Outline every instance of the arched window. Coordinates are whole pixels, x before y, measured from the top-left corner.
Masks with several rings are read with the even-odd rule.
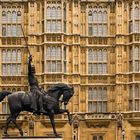
[[[89,49],[88,54],[88,61],[91,62],[92,62],[92,51],[93,50]]]
[[[15,23],[16,23],[17,14],[16,11],[13,11],[12,14],[12,22]]]
[[[46,51],[47,49],[46,55],[46,59],[49,60],[50,60],[51,55],[50,52],[50,47],[47,47]]]
[[[139,18],[139,8],[137,6],[135,9],[135,20],[138,20]]]
[[[21,50],[18,50],[17,52],[17,56],[18,62],[21,62]]]
[[[102,101],[102,89],[100,87],[98,90],[98,100],[101,101]]]
[[[107,60],[107,52],[106,48],[103,52],[103,61],[106,62]]]
[[[97,17],[97,12],[95,10],[93,13],[93,19],[94,23],[97,23],[98,15]]]
[[[2,13],[2,23],[5,23],[6,21],[6,12],[4,10]]]
[[[103,100],[106,101],[107,101],[107,90],[106,86],[103,90]]]
[[[93,97],[94,101],[97,101],[97,88],[94,88],[93,93]]]
[[[56,19],[56,8],[54,7],[52,7],[52,19]]]
[[[11,12],[9,10],[7,13],[7,22],[10,23],[11,23]]]
[[[17,13],[18,23],[21,23],[22,19],[21,15],[21,11],[18,11]]]
[[[88,100],[90,100],[91,102],[92,98],[92,88],[89,88],[88,93]]]
[[[135,47],[135,60],[138,60],[139,58],[139,48],[137,47]]]
[[[98,13],[98,23],[102,23],[102,12],[100,10]]]
[[[2,50],[2,62],[5,62],[6,60],[6,51],[4,50]]]
[[[94,61],[97,61],[97,50],[94,50],[93,53],[93,57]]]
[[[102,50],[99,50],[98,53],[98,61],[102,61]]]
[[[102,19],[103,17],[103,22],[106,23],[107,23],[107,12],[105,11],[104,10],[103,15]]]
[[[58,7],[57,10],[57,19],[61,19],[61,7]]]
[[[11,65],[9,63],[7,66],[7,75],[10,76],[11,74]]]
[[[93,12],[89,11],[88,18],[88,23],[92,23],[92,13]]]
[[[11,57],[10,50],[8,50],[7,53],[7,62],[10,62]]]
[[[12,53],[12,62],[16,62],[16,50],[13,50]]]
[[[55,59],[56,57],[56,48],[54,46],[52,49],[52,59]]]
[[[61,21],[58,21],[57,24],[57,32],[61,32]]]
[[[47,19],[50,19],[51,17],[51,8],[49,7],[47,7]]]
[[[57,50],[57,59],[60,60],[61,60],[61,56],[62,58],[61,53],[61,47],[58,47]]]

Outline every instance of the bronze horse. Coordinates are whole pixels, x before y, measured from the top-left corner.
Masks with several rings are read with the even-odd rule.
[[[59,104],[59,99],[63,94],[62,102],[64,102],[64,105],[68,105],[66,104],[68,103],[70,98],[72,97],[74,93],[74,89],[70,85],[64,84],[58,84],[45,91],[44,90],[43,106],[46,112],[47,113],[43,114],[49,116],[53,130],[54,133],[56,137],[60,137],[59,136],[56,131],[54,119],[54,115],[57,114],[61,114],[65,112],[66,112],[68,116],[69,122],[71,125],[72,120],[71,116],[68,110],[66,109],[60,109]],[[20,91],[11,93],[12,92],[6,91],[1,91],[0,94],[0,101],[2,101],[7,95],[8,97],[8,101],[9,105],[10,113],[9,117],[7,118],[6,125],[4,132],[4,136],[8,136],[7,130],[10,123],[11,122],[13,122],[18,130],[19,130],[21,136],[23,136],[23,132],[20,126],[16,123],[16,119],[20,112],[22,111],[26,111],[33,112],[33,111],[30,106],[31,106],[31,94],[24,91]]]

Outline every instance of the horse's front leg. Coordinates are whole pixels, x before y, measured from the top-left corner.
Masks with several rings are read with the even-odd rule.
[[[69,123],[71,126],[72,122],[72,116],[70,114],[69,110],[65,109],[58,109],[60,110],[56,113],[58,114],[62,114],[66,112],[68,116]]]
[[[54,119],[54,111],[52,109],[51,112],[49,114],[50,121],[53,129],[53,131],[56,137],[60,137],[57,133],[56,131]]]

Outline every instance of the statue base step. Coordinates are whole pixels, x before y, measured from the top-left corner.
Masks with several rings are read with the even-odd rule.
[[[27,137],[23,136],[25,137],[2,137],[1,140],[64,140],[62,138],[52,137],[36,136],[25,136]]]

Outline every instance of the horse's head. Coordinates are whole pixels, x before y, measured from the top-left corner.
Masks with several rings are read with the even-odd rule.
[[[64,102],[64,105],[67,105],[71,97],[73,96],[74,92],[74,88],[72,86],[68,85],[63,89],[63,97],[62,102]]]

